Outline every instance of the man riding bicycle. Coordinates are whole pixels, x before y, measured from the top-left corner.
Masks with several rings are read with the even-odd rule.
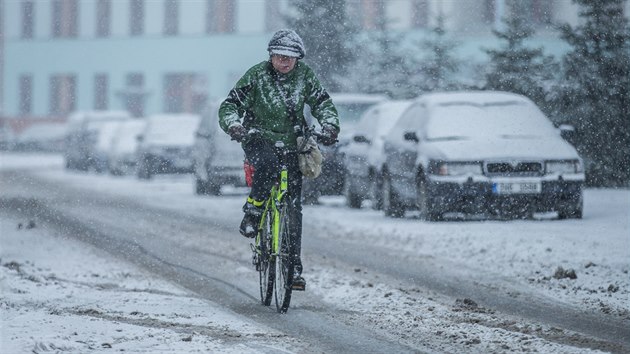
[[[300,60],[305,56],[305,50],[302,40],[294,30],[279,30],[272,37],[268,45],[269,59],[251,67],[237,83],[222,103],[219,110],[219,123],[222,129],[235,140],[242,143],[246,158],[255,170],[251,190],[243,209],[245,214],[239,229],[242,235],[249,238],[255,237],[263,210],[263,205],[272,186],[276,181],[279,163],[275,148],[276,142],[281,141],[290,152],[288,156],[289,193],[294,199],[294,215],[291,215],[290,232],[296,259],[293,287],[297,289],[305,289],[305,281],[302,276],[301,249],[302,219],[301,194],[302,186],[302,175],[298,162],[296,126],[304,129],[306,124],[303,112],[305,103],[309,106],[313,115],[322,127],[322,137],[318,140],[325,145],[335,144],[339,129],[338,113],[330,97],[321,85],[311,68]],[[247,139],[248,132],[253,129],[258,132],[256,139]]]

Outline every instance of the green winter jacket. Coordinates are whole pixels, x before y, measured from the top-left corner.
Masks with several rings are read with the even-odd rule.
[[[222,103],[219,110],[219,125],[227,134],[229,127],[233,124],[239,123],[248,129],[255,128],[261,130],[264,138],[271,142],[281,141],[289,148],[294,148],[296,144],[296,135],[293,128],[295,124],[292,117],[290,105],[296,114],[298,123],[304,124],[304,104],[309,105],[312,114],[321,125],[327,124],[332,126],[339,132],[339,121],[337,111],[329,95],[323,88],[310,67],[301,61],[297,62],[295,68],[287,74],[281,74],[274,70],[270,61],[264,61],[250,68],[230,92],[228,96]],[[287,98],[291,100],[291,104],[287,105]]]

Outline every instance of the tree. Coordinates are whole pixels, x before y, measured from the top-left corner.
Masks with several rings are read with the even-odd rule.
[[[405,38],[403,34],[387,30],[387,21],[382,11],[376,22],[376,29],[358,36],[354,46],[357,58],[346,78],[344,85],[348,90],[369,93],[380,93],[396,99],[416,97],[419,93],[418,88],[412,83],[413,65],[407,58],[413,57],[403,50]]]
[[[287,16],[287,24],[301,36],[305,44],[306,50],[305,62],[311,66],[327,89],[334,91],[339,90],[341,77],[345,76],[349,65],[353,62],[354,58],[350,44],[355,31],[346,17],[346,5],[344,0],[333,1],[325,0],[291,0],[289,4],[292,9],[293,16]]]
[[[547,101],[547,93],[545,87],[549,87],[554,75],[558,68],[552,56],[545,56],[542,48],[528,48],[525,43],[535,32],[522,15],[526,12],[522,8],[524,2],[511,1],[513,11],[511,16],[503,19],[505,30],[493,30],[494,34],[502,44],[498,50],[487,49],[483,50],[490,56],[489,70],[485,74],[486,83],[484,88],[490,90],[508,91],[526,96],[532,100],[547,113],[551,113]]]
[[[588,182],[592,185],[607,186],[628,186],[630,182],[630,32],[627,19],[623,14],[624,0],[574,0],[580,7],[579,16],[583,23],[575,28],[567,24],[561,27],[561,37],[573,48],[563,57],[563,80],[557,88],[558,95],[556,101],[562,118],[571,122],[577,129],[576,145],[586,162]]]
[[[432,28],[429,36],[420,43],[421,47],[429,53],[416,64],[420,72],[416,79],[420,80],[416,85],[420,87],[422,91],[450,90],[459,88],[460,86],[453,78],[460,68],[460,61],[456,58],[455,53],[458,43],[449,38],[444,27],[444,19],[443,15],[438,15],[436,26]]]

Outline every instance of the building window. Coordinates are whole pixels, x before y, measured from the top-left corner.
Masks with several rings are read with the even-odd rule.
[[[135,36],[142,35],[144,31],[144,19],[145,15],[144,8],[144,0],[131,0],[130,5],[130,35]]]
[[[144,89],[144,74],[135,72],[127,74],[126,79],[126,87],[120,94],[123,100],[123,104],[128,112],[135,117],[141,117],[144,115],[145,107],[145,101],[147,94]]]
[[[111,17],[111,0],[98,0],[97,4],[96,25],[96,37],[106,37],[110,35]]]
[[[235,2],[230,0],[206,0],[207,5],[206,10],[206,33],[230,33],[235,31]]]
[[[183,112],[192,113],[201,113],[206,103],[207,97],[207,81],[204,75],[193,73],[171,73],[165,75],[164,88],[164,111],[170,113],[179,113]]]
[[[19,111],[21,115],[30,115],[32,112],[32,98],[33,80],[32,75],[21,75],[19,81]]]
[[[53,0],[52,5],[52,34],[54,38],[63,37],[76,37],[78,33],[78,4],[77,0]]]
[[[427,28],[429,25],[429,5],[428,0],[413,0],[412,5],[412,28]]]
[[[164,35],[172,36],[178,34],[179,5],[178,0],[165,0],[164,29]]]
[[[74,75],[56,75],[51,77],[50,82],[50,113],[56,115],[66,115],[76,109],[76,79]]]
[[[21,38],[26,39],[33,38],[34,30],[35,12],[34,5],[33,1],[22,1],[22,29]]]
[[[99,110],[106,110],[108,107],[108,78],[107,74],[96,74],[94,80],[94,109]]]

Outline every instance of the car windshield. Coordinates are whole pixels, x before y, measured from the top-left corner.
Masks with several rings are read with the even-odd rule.
[[[367,103],[335,103],[336,108],[340,119],[343,123],[356,123],[364,112],[376,103],[371,102]]]
[[[446,140],[490,138],[494,137],[515,138],[525,138],[551,136],[556,133],[553,125],[535,105],[522,102],[501,102],[486,104],[464,103],[456,103],[444,104],[434,107],[431,115],[432,119],[428,121],[425,132],[427,139],[432,140]]]

